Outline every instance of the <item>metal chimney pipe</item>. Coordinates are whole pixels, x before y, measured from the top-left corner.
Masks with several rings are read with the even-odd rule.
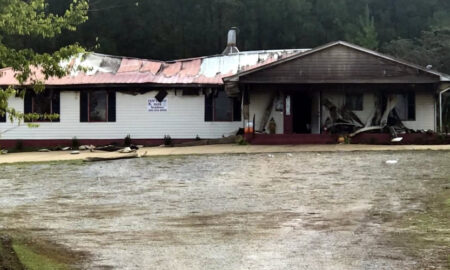
[[[236,43],[237,39],[237,29],[238,28],[235,27],[231,28],[228,32],[228,38],[227,45],[230,46],[236,46],[237,42]]]
[[[223,53],[221,54],[226,55],[239,52],[239,49],[236,47],[237,43],[237,39],[238,29],[237,27],[233,27],[228,31],[227,40],[227,46],[223,52]]]

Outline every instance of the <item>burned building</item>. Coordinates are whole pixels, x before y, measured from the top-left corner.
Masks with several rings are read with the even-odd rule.
[[[301,49],[239,52],[236,46],[236,34],[230,31],[228,48],[219,55],[169,61],[161,61],[112,56],[92,53],[74,58],[64,64],[71,67],[71,73],[64,77],[45,79],[46,91],[41,95],[34,95],[31,90],[24,98],[11,98],[8,105],[17,111],[26,113],[59,114],[59,119],[37,121],[39,128],[30,129],[25,125],[8,121],[8,114],[0,119],[1,145],[12,146],[19,140],[26,144],[43,146],[68,144],[75,137],[84,143],[103,144],[121,141],[128,135],[137,143],[150,145],[161,143],[164,136],[169,135],[175,141],[192,140],[196,138],[211,139],[232,135],[251,126],[251,136],[247,137],[255,143],[336,143],[336,135],[347,134],[356,140],[365,134],[382,134],[381,139],[386,140],[421,131],[438,131],[440,127],[440,94],[450,87],[450,76],[342,41],[330,43],[314,49]],[[13,68],[0,69],[0,85],[27,88],[31,85],[18,85]],[[36,79],[44,78],[37,68],[33,68]]]

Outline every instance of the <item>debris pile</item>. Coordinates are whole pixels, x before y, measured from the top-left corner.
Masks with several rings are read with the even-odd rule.
[[[401,142],[403,138],[398,135],[400,134],[415,133],[421,133],[434,134],[434,131],[428,130],[413,130],[406,127],[400,117],[398,111],[398,105],[400,106],[398,98],[399,95],[393,94],[377,94],[375,100],[374,108],[365,122],[362,121],[352,110],[348,109],[346,105],[339,107],[328,99],[323,100],[323,105],[326,110],[324,113],[328,113],[328,116],[325,121],[323,127],[324,131],[333,134],[346,134],[350,137],[354,137],[359,134],[364,133],[390,133],[392,138],[392,142]]]

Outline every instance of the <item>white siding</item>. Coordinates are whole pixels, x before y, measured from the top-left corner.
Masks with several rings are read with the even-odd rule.
[[[429,93],[425,93],[418,92],[416,95],[416,117],[415,121],[405,121],[403,122],[405,126],[411,129],[418,130],[436,130],[435,123],[435,100],[433,94]]]
[[[132,96],[117,92],[117,122],[99,123],[80,123],[80,97],[79,92],[71,91],[63,91],[61,95],[61,109],[60,116],[62,120],[58,123],[41,123],[39,127],[31,129],[25,124],[0,123],[0,132],[11,129],[1,135],[1,139],[70,139],[74,137],[81,139],[122,139],[129,133],[133,139],[162,139],[166,134],[175,139],[194,139],[197,135],[201,138],[218,138],[232,134],[243,126],[242,122],[204,122],[204,96],[176,96],[174,91],[170,91],[168,97],[168,112],[147,112],[147,100],[155,96],[157,92],[150,92],[143,95]],[[23,111],[24,105],[23,100],[19,98],[12,98],[9,104],[18,111]]]

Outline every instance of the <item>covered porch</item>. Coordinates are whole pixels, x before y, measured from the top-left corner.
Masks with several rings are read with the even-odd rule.
[[[244,118],[246,123],[252,126],[252,136],[247,136],[255,143],[279,144],[280,142],[291,143],[319,144],[336,143],[340,135],[352,136],[352,142],[369,143],[386,143],[390,142],[392,135],[389,127],[395,127],[396,131],[410,143],[417,142],[422,136],[410,133],[424,134],[436,129],[435,113],[436,109],[434,96],[430,93],[435,89],[433,85],[398,84],[394,85],[384,84],[299,84],[295,85],[246,85],[244,96]],[[359,134],[358,130],[367,130],[367,134]],[[430,139],[420,139],[425,142]]]
[[[439,73],[408,63],[344,42],[336,42],[253,69],[225,78],[225,88],[228,94],[242,97],[244,127],[253,142],[271,141],[277,144],[281,141],[288,143],[336,143],[339,136],[344,135],[356,141],[379,143],[389,143],[391,138],[399,138],[405,142],[413,143],[425,133],[432,133],[438,131],[437,116],[438,107],[437,96],[442,78]],[[427,139],[420,139],[426,144]]]

